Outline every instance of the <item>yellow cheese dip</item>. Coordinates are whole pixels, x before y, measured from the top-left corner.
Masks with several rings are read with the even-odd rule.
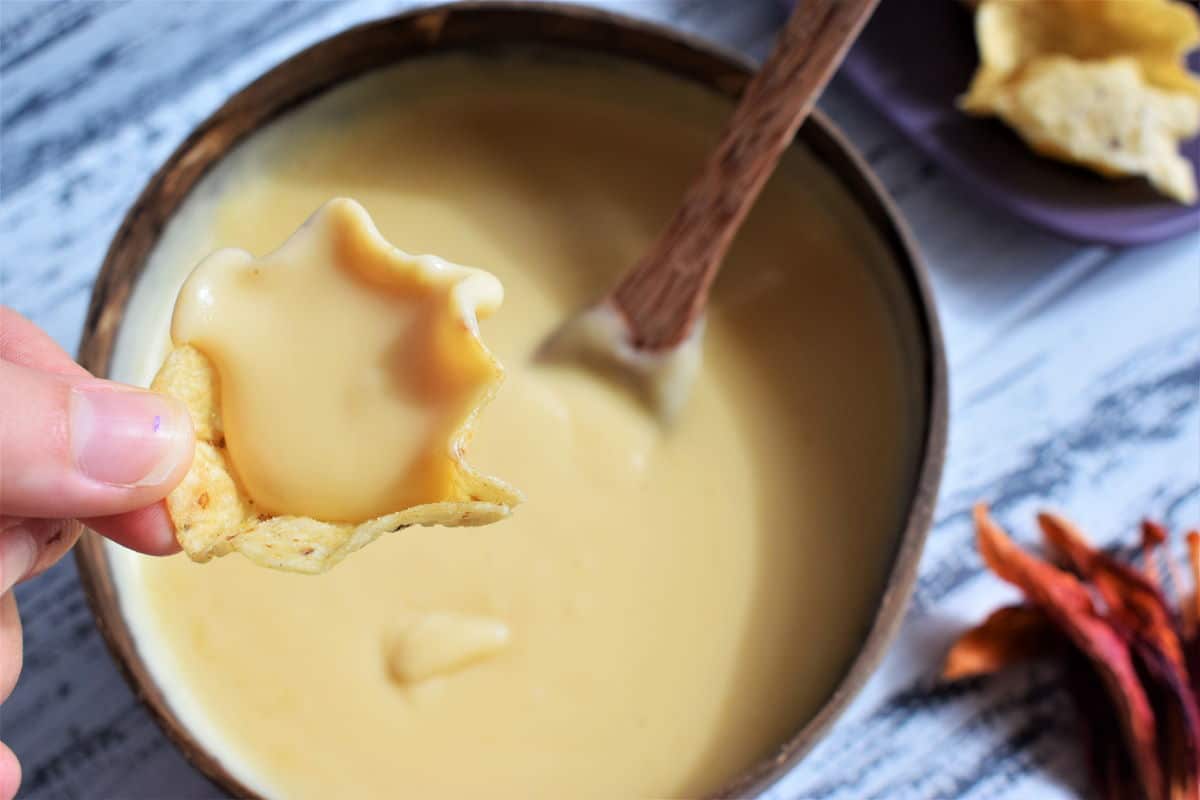
[[[136,291],[117,346],[116,377],[146,383],[161,362],[172,298],[191,266],[216,247],[235,246],[260,255],[273,248],[329,197],[350,196],[364,204],[389,242],[493,271],[505,286],[505,310],[481,325],[483,338],[507,370],[506,382],[479,421],[471,450],[473,463],[522,487],[527,501],[513,517],[483,529],[413,528],[390,534],[318,578],[270,572],[235,557],[196,566],[184,557],[154,560],[112,548],[122,603],[148,665],[178,713],[235,776],[264,795],[292,798],[575,798],[694,797],[714,790],[780,744],[820,707],[858,647],[878,597],[915,466],[916,391],[903,371],[902,334],[887,305],[886,251],[834,180],[803,152],[791,153],[748,221],[716,286],[698,380],[674,425],[666,430],[628,393],[583,370],[533,365],[532,352],[564,317],[596,298],[644,249],[674,206],[729,110],[726,103],[658,73],[604,62],[512,58],[441,58],[377,73],[317,99],[241,145],[196,191],[172,223]],[[414,641],[412,615],[451,615],[503,627],[505,647],[416,682],[396,681],[396,640]]]

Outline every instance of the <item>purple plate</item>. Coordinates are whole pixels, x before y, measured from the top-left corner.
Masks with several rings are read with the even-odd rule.
[[[980,195],[1021,218],[1059,234],[1079,240],[1116,245],[1142,244],[1200,229],[1200,205],[1185,206],[1160,196],[1141,179],[1108,180],[1079,168],[1034,156],[1014,133],[997,121],[969,117],[956,110],[955,100],[966,88],[978,62],[970,11],[957,0],[883,0],[841,70],[861,92],[926,154]],[[1182,151],[1200,173],[1200,139],[1191,139]],[[1200,72],[1200,52],[1193,52],[1188,66]]]

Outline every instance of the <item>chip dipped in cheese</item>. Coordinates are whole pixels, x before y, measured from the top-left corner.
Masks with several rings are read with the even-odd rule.
[[[387,243],[359,204],[345,198],[328,202],[277,250],[257,260],[243,250],[221,250],[201,262],[187,279],[176,302],[171,331],[174,346],[153,386],[183,400],[189,406],[199,441],[191,471],[166,500],[180,543],[199,562],[237,550],[262,565],[301,572],[320,572],[383,533],[409,525],[475,525],[503,519],[520,500],[518,491],[467,466],[463,456],[475,416],[500,386],[502,367],[481,341],[477,319],[499,308],[504,290],[493,275],[428,256],[410,256]]]

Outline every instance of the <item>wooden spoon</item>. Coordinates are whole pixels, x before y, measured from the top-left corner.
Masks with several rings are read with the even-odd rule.
[[[770,56],[746,88],[717,145],[687,191],[677,211],[641,260],[594,306],[568,320],[542,346],[539,357],[581,360],[628,377],[664,420],[670,420],[681,409],[700,362],[703,315],[713,281],[735,235],[771,173],[879,0],[801,0],[783,29]]]

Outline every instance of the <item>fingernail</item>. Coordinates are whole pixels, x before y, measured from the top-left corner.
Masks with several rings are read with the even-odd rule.
[[[28,574],[35,564],[37,556],[37,547],[31,534],[19,525],[9,530],[0,532],[0,596],[4,595],[14,585]]]
[[[71,444],[77,467],[82,474],[100,483],[127,487],[156,485],[168,477],[190,450],[193,429],[184,406],[173,398],[150,392],[83,386],[73,388],[70,401]]]

